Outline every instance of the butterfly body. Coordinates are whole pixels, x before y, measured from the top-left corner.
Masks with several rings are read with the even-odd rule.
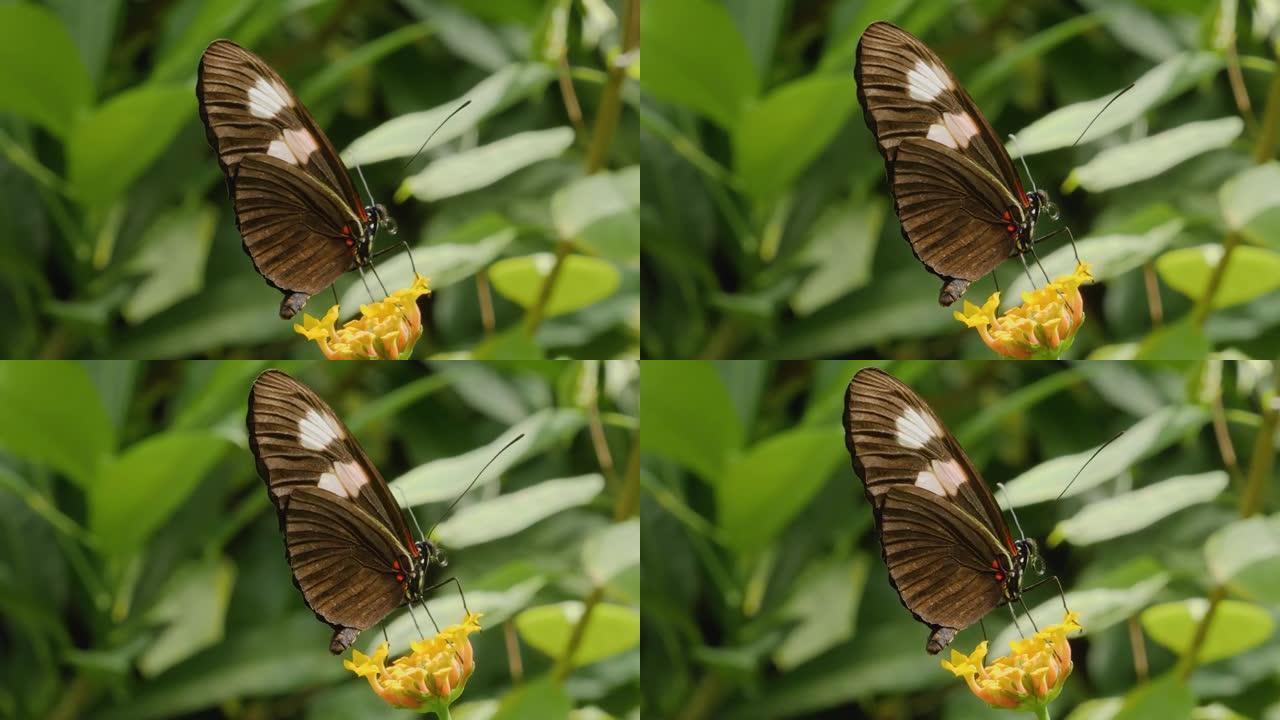
[[[363,204],[334,146],[282,78],[259,56],[228,40],[216,40],[204,52],[199,66],[196,93],[209,145],[215,150],[235,207],[237,227],[243,239],[243,247],[264,279],[286,295],[280,306],[280,317],[290,318],[316,293],[330,286],[341,274],[369,263],[375,236],[381,227],[395,234],[395,224],[381,204]]]
[[[332,409],[309,388],[279,370],[267,370],[254,381],[249,397],[247,423],[251,450],[274,507],[285,542],[285,552],[295,584],[316,616],[335,630],[329,649],[337,655],[345,651],[362,631],[378,623],[399,606],[421,601],[429,591],[435,571],[448,565],[443,551],[429,540],[415,541],[385,480]]]
[[[1013,538],[990,490],[942,421],[914,391],[887,373],[866,368],[855,375],[847,389],[844,419],[847,449],[873,512],[890,581],[912,616],[932,629],[925,648],[933,655],[945,648],[959,631],[981,619],[990,609],[1019,600],[1028,565],[1038,557],[1034,541]]]
[[[969,287],[1009,257],[1031,251],[1036,224],[1043,210],[1056,218],[1056,210],[1042,190],[1026,193],[1008,154],[989,122],[941,59],[917,38],[890,23],[878,22],[869,26],[859,41],[855,70],[859,102],[881,153],[904,236],[918,260],[944,282],[938,300],[943,306],[953,304]]]

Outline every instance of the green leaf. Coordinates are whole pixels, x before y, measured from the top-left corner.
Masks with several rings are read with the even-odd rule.
[[[442,243],[411,248],[412,258],[403,252],[378,262],[378,271],[388,284],[388,288],[408,287],[412,282],[414,265],[428,280],[428,286],[435,292],[472,277],[487,266],[505,250],[516,237],[516,230],[508,225],[485,238],[470,244]],[[345,309],[342,315],[347,318],[356,315],[362,302],[368,302],[368,293],[359,279],[354,279],[341,296],[340,307]]]
[[[651,0],[641,5],[641,26],[650,68],[642,81],[643,90],[661,100],[686,106],[727,129],[735,128],[747,103],[759,93],[758,71],[743,38],[729,13],[721,4],[707,0]]]
[[[1078,470],[1079,476],[1066,492],[1065,498],[1079,495],[1117,476],[1138,462],[1168,447],[1188,433],[1200,429],[1208,420],[1207,411],[1195,406],[1172,406],[1153,413],[1129,428],[1086,466],[1086,462],[1098,448],[1090,448],[1074,454],[1057,457],[1033,467],[1008,483],[999,498],[1002,507],[1020,507],[1057,498]]]
[[[1280,514],[1267,517],[1254,517],[1238,521],[1215,532],[1205,544],[1205,558],[1210,573],[1216,582],[1227,586],[1240,596],[1269,604],[1280,604]]]
[[[798,428],[772,435],[731,460],[723,477],[716,481],[717,517],[724,542],[743,552],[760,550],[772,540],[812,498],[846,456],[844,445],[831,439],[841,437],[839,428],[821,426]]]
[[[504,361],[525,360],[541,360],[546,358],[546,353],[538,343],[536,338],[531,336],[523,326],[516,325],[505,330],[492,334],[473,347],[465,356],[473,360],[500,360]]]
[[[782,612],[783,616],[798,623],[773,653],[773,660],[784,673],[801,665],[849,639],[854,633],[854,624],[871,562],[868,553],[861,552],[851,559],[837,559],[814,566],[796,583]]]
[[[620,262],[638,262],[641,244],[639,215],[640,197],[640,166],[631,166],[612,173],[599,173],[576,180],[553,195],[551,205],[552,220],[561,239],[574,241],[603,257]]]
[[[156,528],[160,526],[222,457],[230,445],[218,435],[205,431],[172,431],[153,435],[131,446],[105,467],[100,481],[90,488],[89,528],[101,539],[105,551],[124,556],[139,548]]]
[[[1223,215],[1229,228],[1239,230],[1245,227],[1256,217],[1266,211],[1280,206],[1280,163],[1273,160],[1264,164],[1250,167],[1225,182],[1219,192],[1219,200]]]
[[[848,201],[829,207],[815,223],[811,238],[805,248],[801,261],[814,267],[791,295],[790,302],[792,308],[798,315],[807,316],[845,294],[865,286],[871,279],[875,253],[888,205],[880,197],[864,201]]]
[[[973,97],[985,97],[991,89],[1007,82],[1018,68],[1034,59],[1047,55],[1054,48],[1081,34],[1091,30],[1101,22],[1097,14],[1083,14],[1058,23],[1012,45],[988,62],[964,84],[966,88]]]
[[[1052,596],[1029,610],[1030,619],[1039,627],[1061,622],[1064,616],[1063,601],[1071,611],[1078,613],[1083,636],[1095,635],[1135,615],[1149,604],[1168,585],[1170,578],[1168,573],[1162,572],[1138,582],[1122,587],[1108,587],[1069,591],[1063,596],[1058,596],[1055,585],[1048,593]],[[1011,641],[1019,639],[1020,633],[1016,624],[1010,624],[991,642],[992,656],[999,656]],[[1019,613],[1018,623],[1027,626],[1028,613]]]
[[[306,105],[312,106],[319,100],[339,90],[350,82],[349,78],[359,69],[373,65],[379,60],[406,46],[428,37],[433,29],[427,23],[405,25],[374,39],[343,55],[335,61],[324,64],[322,69],[301,86],[298,95]]]
[[[1178,321],[1165,325],[1149,333],[1137,347],[1137,351],[1132,359],[1140,360],[1183,361],[1203,359],[1212,351],[1212,344],[1201,328],[1194,321],[1191,317],[1186,317]]]
[[[1206,636],[1197,656],[1198,664],[1206,664],[1240,654],[1265,642],[1275,630],[1275,621],[1267,610],[1251,603],[1228,599],[1220,602],[1211,621]],[[1189,648],[1197,627],[1209,609],[1209,601],[1201,597],[1158,604],[1141,613],[1141,622],[1148,635],[1159,644],[1180,655]]]
[[[604,489],[604,479],[599,473],[573,477],[547,480],[527,488],[461,507],[449,518],[437,525],[436,534],[446,547],[463,548],[516,534],[540,521],[565,510],[587,504]]]
[[[1090,264],[1093,277],[1099,282],[1118,277],[1142,266],[1153,259],[1181,233],[1187,223],[1181,219],[1174,219],[1155,227],[1141,235],[1122,234],[1089,237],[1075,242],[1081,259]],[[1071,274],[1076,266],[1075,252],[1068,242],[1042,258],[1042,263],[1047,273],[1054,278]],[[1019,273],[1010,284],[1008,291],[1002,295],[1003,299],[1002,305],[1011,306],[1020,301],[1022,293],[1031,290],[1030,283],[1023,273]]]
[[[516,64],[501,69],[479,83],[457,100],[443,104],[429,110],[403,115],[386,122],[358,138],[342,152],[342,159],[349,167],[357,164],[365,165],[389,159],[413,156],[433,130],[439,129],[423,151],[428,152],[472,130],[484,120],[515,104],[553,79],[554,73],[548,66],[541,64]],[[442,122],[457,109],[463,100],[470,100],[471,104],[442,126]]]
[[[15,456],[35,463],[46,464],[64,473],[84,488],[90,487],[115,446],[116,433],[97,391],[84,367],[72,361],[11,361],[0,364],[0,418],[0,446]]]
[[[609,603],[600,603],[592,610],[580,645],[573,659],[574,667],[580,667],[638,647],[640,636],[640,615],[633,608]],[[523,641],[550,657],[559,659],[564,653],[573,630],[584,610],[584,604],[577,601],[567,601],[555,604],[538,606],[522,611],[514,620]]]
[[[104,206],[114,200],[138,178],[165,149],[184,124],[191,121],[195,112],[195,96],[188,85],[144,85],[120,93],[98,107],[76,125],[67,142],[69,178],[77,197],[87,205]]]
[[[644,409],[645,419],[641,427],[641,446],[645,452],[665,456],[697,472],[708,482],[717,482],[732,452],[740,448],[744,441],[744,430],[735,412],[733,403],[723,381],[711,363],[679,361],[646,361],[640,376],[641,405]]]
[[[568,126],[546,130],[518,133],[485,145],[444,157],[431,163],[418,173],[404,180],[395,197],[399,203],[411,195],[422,201],[435,201],[489,186],[501,179],[535,163],[561,156],[574,142],[574,130]]]
[[[0,111],[12,112],[37,123],[59,137],[65,137],[91,101],[91,82],[77,47],[58,17],[48,9],[29,3],[13,3],[0,6],[0,64],[5,70],[0,76]]]
[[[224,635],[224,622],[235,576],[236,566],[229,558],[221,557],[190,564],[178,570],[172,577],[158,602],[148,613],[148,620],[167,625],[138,658],[138,668],[144,678],[152,678],[204,649],[220,642]]]
[[[1099,111],[1115,96],[1119,89],[1094,100],[1072,104],[1049,113],[1017,133],[1017,142],[1009,145],[1011,156],[1030,155],[1070,146],[1095,117],[1097,118],[1083,142],[1091,142],[1130,125],[1153,108],[1176,96],[1222,66],[1223,61],[1214,54],[1205,52],[1180,55],[1169,59],[1149,71],[1136,81],[1134,87],[1118,99],[1099,117]]]
[[[1135,689],[1126,696],[1118,713],[1114,716],[1113,720],[1151,720],[1155,718],[1190,718],[1195,705],[1195,698],[1188,684],[1178,677],[1176,672],[1172,672]]]
[[[1087,163],[1074,169],[1063,183],[1063,192],[1070,192],[1079,186],[1090,192],[1101,192],[1155,177],[1169,169],[1195,156],[1230,145],[1243,132],[1244,123],[1241,118],[1233,116],[1212,120],[1191,122],[1169,130],[1119,146],[1110,147],[1100,152]]]
[[[1216,498],[1229,483],[1225,471],[1213,471],[1195,475],[1181,476],[1155,483],[1137,490],[1088,504],[1072,517],[1059,523],[1047,539],[1050,545],[1056,545],[1065,540],[1077,546],[1092,544],[1135,532],[1181,510]]]
[[[203,286],[205,265],[219,215],[210,204],[203,203],[192,209],[173,210],[155,218],[141,241],[142,249],[130,264],[131,269],[147,274],[123,306],[122,313],[130,323],[137,324],[178,302],[197,293]]]
[[[465,596],[467,609],[482,614],[481,624],[484,628],[497,627],[529,604],[547,582],[540,575],[519,582],[500,591],[486,590],[468,590]],[[465,611],[461,596],[454,588],[447,586],[436,592],[426,603],[426,609],[442,626],[459,622],[465,617]],[[410,642],[419,640],[422,636],[414,622],[413,616],[406,612],[386,623],[386,627],[391,655],[410,649]],[[371,633],[362,640],[368,654],[385,641],[380,633]]]
[[[575,254],[564,256],[555,286],[543,311],[546,318],[570,313],[589,306],[612,295],[621,284],[621,273],[612,263],[598,258]],[[489,277],[494,289],[506,298],[528,310],[537,303],[544,283],[555,264],[555,256],[550,252],[518,257],[506,258],[495,263],[489,268]]]
[[[1280,251],[1240,244],[1233,252],[1213,301],[1213,308],[1223,308],[1248,302],[1280,288]],[[1223,257],[1225,250],[1221,244],[1214,243],[1193,247],[1181,248],[1167,252],[1157,260],[1156,267],[1163,282],[1194,300],[1202,297],[1207,290],[1212,273]]]
[[[828,145],[856,107],[856,93],[851,91],[849,78],[843,74],[830,76],[812,75],[793,81],[774,90],[761,100],[748,107],[733,135],[735,170],[749,193],[758,199],[768,199],[790,185],[820,152]]]
[[[491,482],[496,482],[505,472],[531,457],[538,456],[549,448],[566,440],[578,431],[585,423],[582,413],[575,409],[560,409],[548,408],[537,412],[513,426],[489,443],[463,454],[426,463],[408,471],[391,483],[396,494],[408,508],[425,503],[452,500],[460,494],[487,463],[493,462],[477,483],[477,489]],[[500,454],[500,450],[522,433],[525,437]]]
[[[485,720],[524,720],[528,718],[568,718],[573,708],[573,700],[559,683],[549,677],[518,686],[510,691],[504,696],[495,713]]]
[[[96,87],[108,66],[107,62],[123,4],[121,0],[100,0],[96,2],[86,3],[81,0],[48,0],[47,5],[57,13],[79,50],[79,56],[89,76],[91,86]],[[0,27],[4,26],[0,20]]]
[[[640,560],[640,526],[638,517],[623,522],[611,524],[592,534],[585,542],[583,548],[583,563],[586,573],[596,587],[603,587],[619,574],[628,569],[639,566]]]

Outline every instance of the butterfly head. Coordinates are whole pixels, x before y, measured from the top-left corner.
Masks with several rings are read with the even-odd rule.
[[[415,542],[417,556],[413,561],[406,587],[410,600],[415,602],[426,594],[429,578],[435,569],[447,567],[448,561],[442,548],[429,540],[420,540]]]

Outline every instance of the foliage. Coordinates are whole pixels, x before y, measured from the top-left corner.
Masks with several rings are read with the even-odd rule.
[[[250,382],[269,363],[257,361],[163,363],[46,361],[0,363],[0,396],[8,410],[0,427],[0,629],[0,717],[139,719],[186,715],[260,717],[399,717],[327,651],[331,629],[316,619],[292,584],[276,519],[247,447],[245,405]],[[301,362],[279,364],[330,402],[401,497],[446,550],[471,611],[484,612],[483,631],[472,636],[477,667],[456,709],[460,717],[564,718],[564,713],[539,714],[537,707],[578,707],[585,717],[635,717],[639,694],[639,521],[634,517],[639,473],[624,459],[638,451],[638,364],[630,361],[530,361],[493,364],[454,361],[397,367]],[[426,608],[441,627],[463,621],[463,602],[452,584],[435,591]],[[421,636],[403,609],[384,625],[395,656]],[[521,432],[525,437],[497,459],[451,513],[444,512],[497,450]],[[383,632],[368,630],[354,646],[367,654],[383,641]],[[427,634],[433,632],[420,607],[415,611]]]
[[[338,0],[139,3],[50,0],[0,4],[0,55],[6,68],[0,87],[0,302],[11,309],[0,356],[173,358],[190,356],[317,357],[316,350],[276,316],[281,296],[258,277],[241,247],[230,200],[197,113],[195,78],[201,52],[215,38],[228,37],[259,53],[285,77],[350,164],[361,163],[373,194],[387,205],[402,229],[397,238],[381,232],[375,249],[392,251],[375,264],[388,290],[408,286],[413,277],[409,256],[395,244],[404,239],[435,292],[420,353],[538,358],[549,354],[600,357],[636,355],[639,330],[639,190],[635,116],[629,109],[640,60],[621,53],[628,36],[625,1],[581,2],[570,0],[404,0],[392,3]],[[337,282],[345,320],[381,289],[370,275],[370,292],[353,271]],[[407,164],[432,130],[466,99],[472,104],[444,125],[420,158]],[[307,310],[318,317],[334,302],[328,291],[314,297]],[[552,273],[551,255],[570,261],[564,273]]]
[[[1275,632],[1280,605],[1280,475],[1273,463],[1280,441],[1280,363],[1215,359],[1200,363],[1037,363],[896,361],[876,363],[916,389],[940,414],[991,486],[1005,508],[1012,506],[1027,537],[1035,538],[1085,632],[1072,640],[1075,671],[1053,705],[1054,718],[1190,718],[1193,706],[1223,706],[1202,717],[1271,717],[1280,710],[1280,634]],[[998,718],[924,651],[928,630],[905,610],[888,582],[867,503],[842,442],[843,395],[860,362],[645,362],[640,382],[646,425],[642,451],[643,673],[663,681],[644,683],[646,712],[682,720],[725,717]],[[1063,600],[1051,581],[1027,593],[1018,623],[1030,636],[1027,609],[1040,629],[1063,619]],[[1005,655],[1018,633],[1005,607],[983,618],[992,657]],[[967,654],[985,637],[977,624],[959,635],[952,647]],[[1114,439],[1069,486],[1097,447]]]
[[[1199,358],[1214,349],[1234,349],[1257,359],[1280,356],[1280,164],[1275,160],[1280,131],[1280,19],[1269,2],[1219,0],[1040,2],[916,0],[651,0],[642,12],[651,63],[641,89],[645,322],[640,343],[645,357],[990,357],[989,351],[936,303],[940,281],[920,266],[901,236],[881,159],[858,106],[853,71],[857,40],[870,22],[886,19],[921,37],[947,62],[999,133],[1017,133],[1007,147],[1026,156],[1032,174],[1062,208],[1062,224],[1042,219],[1039,236],[1069,224],[1082,260],[1091,263],[1100,284],[1085,288],[1087,319],[1068,357]],[[1030,265],[1037,282],[1069,273],[1077,262],[1065,234],[1037,248],[1045,270]],[[1013,258],[996,270],[1006,308],[1030,287],[1021,263]],[[1131,81],[1137,84],[1100,115],[1079,146],[1069,147],[1108,101]],[[969,289],[968,298],[978,305],[996,289],[990,277]]]

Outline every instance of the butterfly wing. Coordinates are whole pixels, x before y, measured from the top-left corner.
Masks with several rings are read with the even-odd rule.
[[[296,166],[269,155],[250,155],[238,162],[233,193],[238,227],[247,253],[258,271],[271,285],[289,294],[314,295],[330,285],[356,264],[351,233],[360,220],[341,202],[339,197]],[[300,306],[288,309],[289,297],[280,314],[290,318]]]
[[[961,629],[1001,602],[1006,569],[1013,568],[1017,550],[997,503],[978,472],[936,413],[912,389],[881,370],[870,368],[859,371],[848,386],[844,418],[847,448],[874,514],[890,576],[906,608],[938,633],[940,628]],[[953,614],[938,613],[932,600],[936,595],[953,599],[957,594],[974,595],[973,606],[965,605]],[[979,574],[987,585],[977,591],[971,573]],[[923,535],[916,533],[921,526],[932,526]],[[985,610],[973,616],[979,606]]]
[[[891,581],[905,607],[919,620],[934,629],[925,648],[932,654],[940,652],[960,630],[972,624],[1002,603],[1004,598],[1001,582],[995,579],[990,562],[1001,554],[1000,546],[993,534],[972,516],[930,491],[913,485],[897,485],[886,492],[880,506],[882,551]]]
[[[282,522],[287,558],[293,572],[295,583],[316,616],[336,630],[329,649],[335,654],[343,654],[360,632],[374,625],[406,601],[403,569],[412,561],[408,553],[386,527],[355,504],[330,492],[313,487],[299,487],[285,496]]]

